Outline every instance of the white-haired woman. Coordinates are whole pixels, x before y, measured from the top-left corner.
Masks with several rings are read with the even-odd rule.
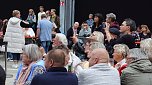
[[[127,57],[127,60],[129,64],[128,64],[127,68],[124,69],[121,76],[121,85],[151,85],[152,83],[152,65],[148,58],[148,57],[144,51],[139,48],[133,48],[132,50],[131,48]]]
[[[126,58],[129,51],[129,49],[127,45],[123,44],[118,44],[114,45],[113,49],[114,47],[113,58],[116,62],[117,62],[115,66],[114,67],[118,70],[120,75],[121,75],[121,74],[123,70],[123,69],[127,67]]]
[[[20,66],[17,73],[15,81],[15,85],[30,85],[30,84],[32,80],[35,75],[44,73],[45,72],[44,61],[42,59],[42,55],[40,51],[38,46],[34,44],[28,44],[30,45],[25,45],[24,49],[23,47],[22,62],[23,62]]]

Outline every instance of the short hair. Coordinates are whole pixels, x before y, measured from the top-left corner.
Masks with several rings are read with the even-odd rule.
[[[66,54],[69,54],[70,50],[67,46],[63,45],[59,45],[61,46],[57,46],[52,49],[59,49],[63,50]]]
[[[57,33],[56,35],[56,39],[57,37],[58,39],[62,44],[63,45],[67,46],[68,44],[68,43],[67,39],[65,35],[61,33]]]
[[[116,15],[113,13],[108,13],[110,14],[106,14],[106,18],[111,18],[113,22],[114,21],[116,20]]]
[[[141,40],[140,44],[140,48],[144,51],[146,52],[151,51],[152,53],[152,39],[150,38],[146,38],[148,39]]]
[[[45,8],[43,6],[39,6],[39,8]]]
[[[50,9],[54,12],[56,12],[56,9]]]
[[[88,24],[85,20],[82,24]]]
[[[19,13],[20,15],[20,11],[18,10],[13,10],[12,15],[14,17],[18,15]]]
[[[139,48],[132,48],[134,49],[130,49],[128,54],[129,56],[130,57],[134,59],[134,61],[141,59],[148,59],[148,57],[145,53],[144,51],[143,51]]]
[[[127,45],[123,44],[117,44],[115,45],[114,45],[113,49],[114,47],[114,51],[115,49],[118,53],[122,53],[124,59],[125,58],[126,58],[129,52],[129,47]]]
[[[42,14],[41,16],[42,20],[43,18],[47,18],[46,14]]]
[[[129,18],[127,18],[126,20],[125,18],[126,25],[129,26],[130,26],[130,31],[133,32],[131,31],[136,31],[136,25],[135,21]]]
[[[50,51],[49,51],[46,57],[47,57],[50,62],[52,60],[56,63],[58,63],[62,65],[63,67],[65,64],[65,58],[66,56],[63,50],[59,49],[54,49]]]
[[[41,52],[39,48],[36,44],[27,44],[29,45],[25,45],[23,49],[23,53],[25,53],[31,61],[36,61],[42,58],[42,56]]]
[[[93,16],[93,14],[89,14],[89,16]]]

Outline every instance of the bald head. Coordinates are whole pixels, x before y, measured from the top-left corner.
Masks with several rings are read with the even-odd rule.
[[[96,48],[98,49],[94,49],[90,54],[90,59],[89,60],[90,66],[92,66],[99,63],[108,63],[109,59],[109,55],[106,49],[100,48]]]

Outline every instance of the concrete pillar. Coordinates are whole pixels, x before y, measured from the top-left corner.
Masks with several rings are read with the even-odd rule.
[[[62,33],[66,34],[68,29],[72,26],[74,22],[74,18],[75,6],[75,0],[60,0],[60,18],[61,28],[60,29]]]

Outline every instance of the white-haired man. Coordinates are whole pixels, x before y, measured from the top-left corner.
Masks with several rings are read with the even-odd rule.
[[[67,63],[65,67],[69,70],[75,71],[74,70],[75,67],[76,69],[76,67],[81,61],[76,55],[71,52],[68,52],[67,56],[68,58],[67,57],[68,65]],[[58,48],[59,46],[63,45],[64,47],[59,48],[61,49],[64,49],[65,52],[65,48],[66,46],[67,47],[68,44],[67,39],[65,35],[61,33],[57,33],[55,36],[55,38],[53,40],[53,46],[54,48]],[[68,48],[67,49],[70,51]],[[71,69],[72,67],[73,69]]]

